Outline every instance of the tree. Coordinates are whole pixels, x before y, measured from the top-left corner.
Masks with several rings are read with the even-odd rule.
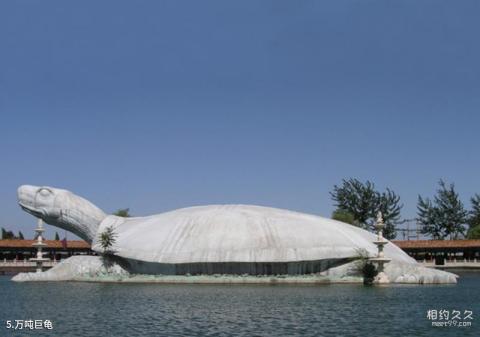
[[[58,232],[55,232],[55,235],[54,240],[56,241],[60,241],[60,238]]]
[[[113,264],[113,260],[112,257],[113,253],[112,248],[116,241],[116,237],[117,235],[114,230],[113,226],[107,226],[103,232],[99,234],[99,243],[103,250],[103,254],[101,256],[103,264],[107,271],[108,272]]]
[[[23,240],[24,240],[24,236],[22,232],[20,231],[19,230],[18,239]]]
[[[350,179],[348,180],[342,179],[342,186],[334,185],[333,191],[330,193],[337,209],[348,212],[353,215],[354,218],[357,222],[357,226],[368,229],[368,220],[372,218],[374,212],[373,210],[376,206],[376,195],[373,184],[368,181],[364,184],[356,179]]]
[[[423,199],[419,194],[418,198],[417,207],[418,222],[422,225],[422,233],[431,235],[435,239],[443,239],[443,226],[437,220],[437,210],[429,199]]]
[[[378,195],[378,203],[377,207],[378,209],[376,213],[381,212],[385,226],[383,230],[383,235],[388,239],[395,239],[396,235],[395,225],[400,219],[402,205],[400,203],[400,197],[387,187],[386,191]]]
[[[129,212],[129,208],[125,208],[123,209],[119,209],[115,212],[112,214],[120,217],[131,217],[131,214]]]
[[[17,239],[17,238],[13,232],[11,231],[9,231],[5,230],[2,226],[2,239]]]
[[[334,185],[334,190],[330,193],[337,209],[334,213],[338,212],[351,214],[355,220],[352,224],[365,229],[375,231],[374,227],[377,213],[381,211],[385,223],[384,236],[388,239],[393,239],[396,235],[395,226],[400,218],[400,213],[403,206],[400,203],[400,197],[392,190],[387,188],[385,192],[376,191],[373,183],[367,180],[365,183],[353,178],[347,180],[343,179],[341,186]]]
[[[108,226],[99,236],[99,242],[101,247],[102,247],[104,254],[108,254],[111,253],[111,249],[115,243],[117,234],[115,232],[113,226]]]
[[[341,209],[336,209],[332,214],[332,219],[350,224],[355,225],[356,221],[353,215],[349,212]]]
[[[470,199],[472,206],[472,208],[469,213],[468,221],[469,229],[467,233],[467,238],[470,239],[480,239],[480,196],[479,194],[475,194],[475,196]]]
[[[475,227],[480,226],[480,196],[479,194],[475,194],[475,196],[470,199],[472,205],[472,209],[469,213],[468,223],[470,228],[474,228]]]
[[[478,225],[478,226],[470,228],[468,231],[467,236],[468,239],[480,239],[480,225]]]
[[[353,266],[353,270],[357,273],[361,274],[363,277],[363,281],[365,285],[370,285],[373,283],[375,276],[379,273],[376,267],[370,260],[370,255],[366,249],[362,248],[356,250],[357,254],[357,259]]]
[[[422,233],[431,235],[435,239],[444,239],[448,237],[455,239],[460,235],[465,235],[465,225],[468,219],[468,213],[465,209],[453,184],[447,185],[443,180],[439,180],[439,188],[432,202],[429,198],[418,197],[417,213],[419,222],[422,226]]]

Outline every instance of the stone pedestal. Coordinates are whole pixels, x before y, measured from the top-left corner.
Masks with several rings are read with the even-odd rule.
[[[35,258],[31,258],[30,261],[35,262],[36,262],[36,272],[42,272],[43,270],[43,263],[49,261],[49,259],[43,257],[43,253],[42,249],[47,246],[43,241],[43,239],[42,234],[45,230],[43,226],[43,221],[44,220],[40,219],[38,221],[38,225],[35,231],[37,234],[37,241],[31,245],[37,248],[37,253]]]
[[[377,247],[377,256],[370,259],[372,262],[377,264],[377,269],[378,273],[373,282],[378,284],[385,283],[391,283],[387,275],[384,271],[384,265],[392,260],[385,257],[383,251],[384,245],[388,244],[388,241],[384,239],[383,235],[383,231],[384,225],[382,216],[381,212],[378,212],[375,226],[377,230],[377,239],[373,242]]]

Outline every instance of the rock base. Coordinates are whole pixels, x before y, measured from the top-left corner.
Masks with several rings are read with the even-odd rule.
[[[321,273],[301,275],[235,275],[200,275],[196,276],[188,275],[151,275],[131,274],[117,264],[97,256],[73,256],[61,262],[47,271],[39,273],[19,273],[11,279],[17,282],[40,281],[76,281],[99,282],[146,283],[197,283],[220,284],[314,284],[343,283],[363,283],[363,278],[358,267],[358,262],[351,262],[335,268],[330,269]],[[418,264],[412,264],[392,261],[385,268],[385,274],[391,283],[430,284],[437,284],[456,283],[458,275],[447,272],[423,267]]]

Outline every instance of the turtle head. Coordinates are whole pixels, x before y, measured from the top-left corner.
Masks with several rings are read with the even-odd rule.
[[[67,190],[43,186],[22,185],[17,190],[19,204],[22,209],[36,217],[42,219],[49,224],[69,231],[77,235],[88,242],[91,243],[95,236],[100,222],[107,216],[104,212],[94,205],[82,197],[78,196]]]

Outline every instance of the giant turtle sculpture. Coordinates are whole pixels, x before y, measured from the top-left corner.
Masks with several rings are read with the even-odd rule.
[[[72,232],[91,244],[94,251],[103,253],[98,237],[109,227],[117,237],[112,249],[115,260],[131,273],[180,275],[185,274],[248,274],[252,275],[303,274],[318,273],[347,263],[358,258],[360,249],[373,256],[376,252],[375,235],[363,229],[341,222],[313,215],[273,208],[247,205],[214,205],[184,208],[151,216],[125,218],[107,214],[85,199],[62,189],[24,185],[18,188],[19,205],[26,211],[50,224]],[[385,256],[396,262],[413,266],[419,264],[394,244],[390,243],[385,246]]]

